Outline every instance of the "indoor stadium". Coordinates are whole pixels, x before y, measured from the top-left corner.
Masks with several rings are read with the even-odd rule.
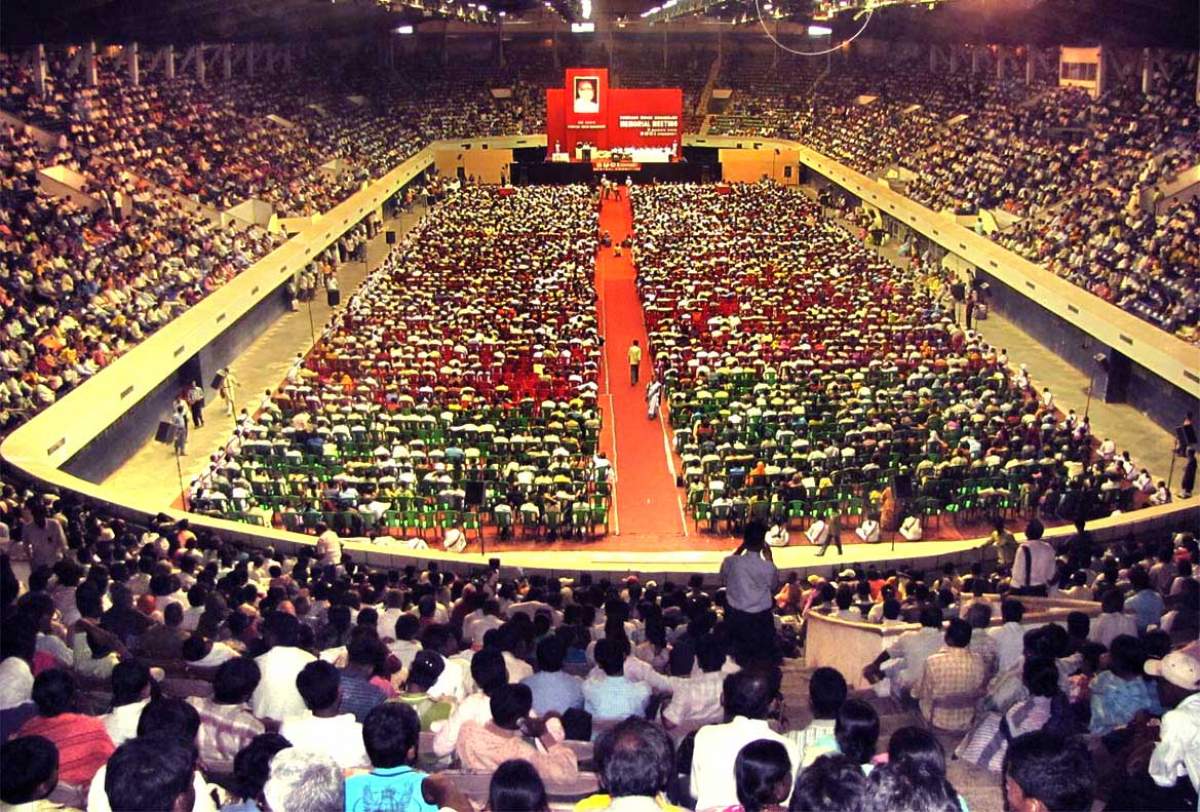
[[[1200,493],[1196,485],[1200,396],[1200,5],[1182,0],[0,0],[0,811],[186,812],[1073,812],[1200,809]]]

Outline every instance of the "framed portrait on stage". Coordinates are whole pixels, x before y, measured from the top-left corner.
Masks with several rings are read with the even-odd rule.
[[[592,114],[599,113],[600,104],[599,99],[599,76],[575,76],[573,84],[573,112],[580,114]]]

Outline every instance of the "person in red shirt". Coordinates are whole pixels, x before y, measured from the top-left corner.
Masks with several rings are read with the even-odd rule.
[[[76,687],[72,676],[63,669],[50,669],[39,674],[34,681],[32,697],[38,709],[38,715],[26,722],[18,732],[18,736],[41,736],[51,741],[59,750],[59,782],[80,786],[87,785],[113,752],[115,747],[100,718],[71,712],[76,700]]]

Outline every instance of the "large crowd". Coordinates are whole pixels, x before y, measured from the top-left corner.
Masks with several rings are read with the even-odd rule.
[[[298,359],[281,389],[240,422],[235,439],[194,485],[191,505],[202,512],[249,513],[260,510],[286,527],[312,531],[320,523],[357,535],[389,525],[411,530],[458,527],[484,506],[499,522],[538,523],[545,512],[557,513],[566,525],[580,504],[591,527],[599,414],[595,401],[600,349],[592,281],[598,230],[594,196],[585,186],[515,188],[467,186],[449,194],[364,283],[306,358]],[[467,502],[469,482],[480,487],[480,498]]]
[[[905,516],[1043,508],[1048,516],[1098,515],[1135,500],[1137,470],[1122,470],[1116,454],[1095,456],[1088,422],[1054,408],[1052,391],[1036,389],[1023,367],[1010,366],[1006,352],[957,322],[948,284],[918,258],[900,269],[868,250],[800,191],[761,184],[728,188],[687,185],[636,187],[633,192],[636,262],[656,375],[665,383],[691,504],[698,520],[760,516],[777,520],[857,515],[896,531]],[[912,476],[916,496],[903,506],[888,494],[897,475]]]
[[[1029,575],[1002,563],[924,573],[857,567],[828,578],[780,579],[764,541],[766,526],[753,522],[714,582],[695,575],[687,584],[624,578],[526,576],[496,567],[459,575],[430,566],[371,570],[327,538],[290,556],[269,548],[240,548],[162,515],[140,524],[112,518],[66,494],[62,498],[5,483],[0,492],[0,629],[0,802],[18,809],[46,809],[51,801],[86,810],[372,810],[723,809],[847,812],[959,810],[1007,799],[1005,808],[1063,810],[1193,808],[1200,776],[1193,742],[1200,733],[1200,662],[1196,539],[1189,533],[1141,538],[1104,549],[1083,526],[1057,550],[1039,539],[1033,524],[1016,552],[1050,564],[1046,596],[1077,601],[1063,624],[1040,620],[1021,598]],[[836,622],[901,626],[886,650],[858,676],[823,667],[797,670],[816,613]]]
[[[1200,314],[1196,275],[1200,230],[1194,203],[1160,202],[1157,187],[1200,159],[1194,68],[1183,68],[1170,77],[1155,76],[1155,91],[1149,95],[1120,83],[1095,100],[1081,90],[961,74],[935,75],[920,65],[847,61],[825,74],[810,65],[769,67],[746,58],[731,60],[725,79],[734,90],[732,109],[714,120],[713,134],[756,134],[794,138],[871,176],[895,178],[906,196],[935,210],[970,216],[986,208],[1021,219],[991,235],[1001,244],[1171,333],[1194,340]]]

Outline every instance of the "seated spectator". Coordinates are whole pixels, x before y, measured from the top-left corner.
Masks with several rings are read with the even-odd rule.
[[[847,698],[848,687],[841,673],[830,667],[819,667],[813,673],[809,682],[809,705],[813,718],[809,725],[799,730],[789,732],[785,735],[796,744],[800,770],[808,766],[819,756],[825,753],[839,752],[835,732],[836,721]]]
[[[279,731],[295,748],[321,754],[332,759],[343,769],[368,766],[368,759],[362,743],[362,725],[356,721],[352,713],[339,714],[340,691],[339,687],[340,679],[338,671],[333,665],[320,660],[304,666],[296,678],[296,686],[306,705],[304,714],[289,716],[284,719]]]
[[[1012,668],[1023,657],[1024,638],[1025,630],[1021,624],[1024,614],[1024,605],[1016,598],[1007,598],[1001,604],[1001,626],[989,629],[987,633],[996,644],[997,656],[997,671],[1003,672]]]
[[[436,774],[431,775],[417,770],[412,766],[417,761],[420,721],[412,708],[398,703],[384,703],[369,711],[362,727],[363,742],[372,767],[371,772],[356,774],[347,778],[345,787],[346,809],[372,809],[386,798],[393,808],[425,812],[446,808],[462,812],[473,812],[470,804],[449,778]]]
[[[235,755],[233,768],[234,784],[232,792],[239,799],[222,807],[221,812],[263,812],[265,805],[263,794],[263,788],[269,776],[271,761],[277,753],[291,746],[289,742],[277,733],[263,733],[253,739]]]
[[[537,771],[529,762],[522,760],[511,760],[502,763],[493,774],[489,788],[487,808],[491,810],[510,810],[514,812],[549,812],[549,805],[545,787]]]
[[[224,774],[234,771],[236,756],[266,730],[264,723],[255,717],[248,706],[261,678],[257,664],[250,658],[240,657],[224,663],[218,668],[213,680],[213,694],[212,698],[193,696],[185,699],[199,714],[200,726],[197,741],[200,765],[206,772]]]
[[[675,777],[675,750],[671,739],[662,728],[642,719],[631,717],[606,730],[596,741],[595,756],[601,793],[584,800],[579,806],[581,810],[615,810],[629,808],[672,809],[666,795],[672,790]]]
[[[912,693],[919,703],[922,716],[934,727],[947,730],[963,731],[970,727],[976,702],[982,694],[987,678],[987,667],[982,659],[970,651],[969,646],[972,635],[972,628],[967,622],[953,617],[946,628],[945,645],[926,660],[923,672]]]
[[[1139,639],[1126,635],[1120,635],[1113,639],[1108,654],[1108,668],[1096,675],[1089,686],[1091,716],[1088,731],[1095,735],[1104,735],[1131,722],[1140,710],[1159,717],[1163,711],[1158,702],[1156,686],[1145,679],[1143,667],[1147,659],[1144,647]]]
[[[1035,730],[1013,738],[1003,761],[1003,787],[1007,809],[1017,812],[1085,812],[1091,809],[1095,777],[1091,759],[1084,744],[1077,738],[1064,738],[1048,732]]]
[[[927,658],[939,649],[943,644],[942,613],[938,607],[930,605],[920,609],[921,630],[902,633],[893,644],[863,670],[864,676],[875,683],[884,677],[882,664],[893,659],[898,662],[887,670],[891,677],[893,694],[900,696],[907,694],[920,680]]]
[[[862,808],[863,812],[961,812],[962,808],[960,798],[944,777],[904,765],[897,766],[887,763],[872,772]]]
[[[1139,565],[1131,568],[1128,577],[1133,594],[1124,601],[1124,611],[1132,615],[1135,621],[1138,634],[1144,633],[1149,626],[1159,624],[1165,609],[1163,598],[1152,586],[1147,571]]]
[[[57,747],[47,738],[40,736],[22,736],[7,741],[0,745],[0,764],[3,768],[0,772],[0,802],[5,810],[36,812],[52,808],[47,799],[59,783],[59,756]]]
[[[723,690],[724,723],[704,726],[696,733],[690,778],[690,793],[695,798],[697,809],[732,806],[738,803],[733,765],[742,747],[753,741],[765,739],[779,742],[785,746],[794,774],[800,763],[796,744],[772,730],[767,720],[772,705],[778,693],[780,677],[777,669],[762,670],[744,670],[726,677]]]
[[[1200,783],[1200,768],[1197,764],[1196,738],[1200,729],[1200,644],[1194,643],[1185,648],[1173,651],[1161,659],[1150,659],[1145,662],[1145,673],[1156,678],[1161,706],[1167,710],[1157,728],[1145,717],[1138,717],[1133,726],[1133,743],[1126,766],[1127,775],[1109,800],[1110,807],[1134,809],[1190,809],[1196,806]]]
[[[626,660],[626,671],[630,678],[645,682],[654,692],[668,697],[662,712],[663,725],[673,732],[681,727],[685,731],[706,724],[719,722],[723,717],[721,705],[726,654],[713,634],[705,634],[696,644],[701,657],[694,656],[691,639],[677,641],[670,651],[668,663],[669,675],[664,676],[646,667],[631,667],[630,661]],[[700,674],[695,672],[698,659]]]
[[[453,703],[431,697],[428,691],[437,681],[445,667],[443,658],[437,652],[421,650],[417,652],[410,668],[404,690],[397,696],[396,701],[412,708],[418,717],[422,733],[430,731],[434,723],[444,722],[449,719],[454,709]]]
[[[594,654],[597,665],[603,675],[589,678],[582,686],[584,709],[597,720],[620,720],[630,716],[644,716],[652,693],[650,687],[643,683],[633,681],[625,676],[625,663],[628,651],[624,642],[611,637],[596,642]]]
[[[157,661],[175,661],[182,658],[182,645],[190,636],[182,627],[184,611],[180,603],[169,603],[163,611],[163,623],[152,626],[142,633],[137,642],[137,651],[141,656]]]
[[[303,668],[316,659],[312,654],[299,647],[300,623],[295,616],[278,611],[267,614],[262,623],[262,640],[269,650],[255,658],[261,674],[261,678],[252,698],[251,704],[254,715],[260,719],[280,722],[292,716],[303,715],[307,709],[305,701],[298,691],[297,678]]]
[[[37,715],[25,723],[18,732],[17,736],[42,736],[56,746],[59,756],[59,780],[64,783],[82,787],[90,782],[115,749],[102,719],[73,712],[76,702],[76,690],[74,680],[68,672],[58,669],[50,669],[37,675],[33,683],[32,698],[37,707]]]
[[[158,698],[149,703],[143,711],[138,723],[137,736],[129,742],[141,739],[171,740],[186,744],[191,753],[190,763],[194,769],[196,759],[195,742],[199,728],[199,719],[196,710],[182,700],[174,698]],[[97,772],[88,788],[86,808],[91,812],[122,812],[122,807],[114,807],[108,795],[108,764],[104,764]],[[192,812],[210,812],[215,809],[211,790],[201,772],[192,769]]]
[[[387,698],[385,692],[370,681],[378,665],[385,657],[385,649],[376,636],[373,628],[366,629],[367,633],[353,634],[347,646],[348,663],[340,671],[340,710],[354,715],[356,721],[364,721],[367,712]]]
[[[104,791],[112,808],[118,810],[168,810],[172,812],[191,812],[195,803],[194,775],[197,756],[193,742],[169,736],[138,736],[121,745],[108,760]]]
[[[783,812],[785,803],[791,793],[793,772],[786,748],[777,742],[760,740],[746,745],[738,754],[734,767],[739,802],[742,812]]]
[[[820,756],[810,765],[802,770],[797,777],[788,808],[790,812],[844,812],[861,809],[870,785],[867,777],[859,764],[845,755],[833,753]]]
[[[157,686],[152,684],[150,671],[144,664],[134,661],[118,663],[114,668],[112,675],[112,710],[102,718],[106,729],[114,745],[118,746],[136,735],[137,728],[141,713],[152,697],[152,686],[157,693]]]
[[[290,747],[281,751],[271,759],[269,776],[263,787],[264,812],[336,812],[345,808],[344,782],[341,768],[333,758],[320,753],[296,747]]]
[[[540,716],[555,712],[561,715],[571,708],[584,708],[584,698],[581,679],[561,671],[566,653],[566,646],[558,636],[551,635],[544,638],[538,643],[536,651],[536,672],[522,681],[532,691],[533,711]]]
[[[546,781],[560,781],[572,779],[579,773],[575,753],[563,744],[562,726],[555,717],[547,720],[530,717],[532,699],[529,687],[518,684],[499,687],[490,698],[491,720],[484,724],[472,720],[464,723],[459,734],[455,750],[465,769],[477,771],[494,771],[502,762],[512,759],[528,760]],[[537,739],[540,749],[525,741],[525,737]]]
[[[1125,614],[1124,606],[1125,601],[1121,593],[1114,588],[1104,593],[1101,599],[1101,614],[1090,624],[1089,639],[1106,647],[1110,647],[1114,639],[1121,635],[1137,637],[1138,633],[1135,617]]]
[[[865,775],[870,772],[879,735],[880,722],[878,714],[872,706],[863,701],[853,699],[845,701],[840,710],[835,725],[835,737],[838,747],[838,751],[860,765]]]
[[[440,757],[448,756],[455,750],[462,727],[471,720],[485,726],[492,718],[491,699],[501,686],[509,684],[506,665],[501,653],[495,649],[486,648],[472,655],[470,666],[471,676],[479,690],[469,695],[455,706],[449,718],[440,726],[432,725],[435,735],[433,746],[434,754]]]

